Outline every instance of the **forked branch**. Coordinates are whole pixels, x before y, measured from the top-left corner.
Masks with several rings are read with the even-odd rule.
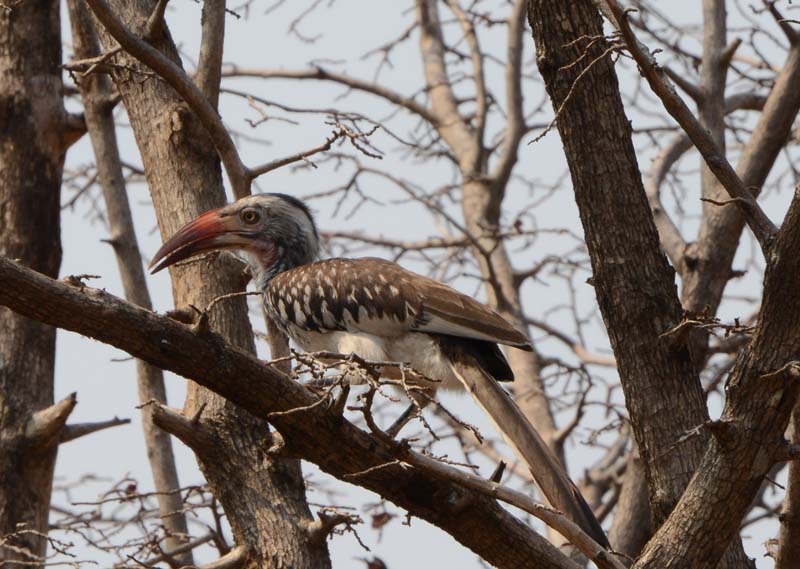
[[[627,47],[651,88],[661,100],[666,110],[684,130],[700,153],[707,165],[731,197],[736,199],[765,256],[773,239],[778,229],[766,215],[757,202],[751,189],[747,188],[706,130],[678,94],[665,73],[663,68],[659,66],[651,52],[638,39],[628,21],[627,12],[620,7],[616,0],[596,0],[603,12],[618,30]]]

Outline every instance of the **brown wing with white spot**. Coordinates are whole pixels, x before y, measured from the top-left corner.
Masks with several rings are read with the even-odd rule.
[[[332,259],[309,264],[281,273],[272,280],[267,291],[267,303],[276,316],[304,329],[313,331],[338,330],[369,333],[390,337],[410,331],[427,332],[494,342],[530,350],[527,338],[491,309],[439,282],[406,270],[394,263],[378,258]]]

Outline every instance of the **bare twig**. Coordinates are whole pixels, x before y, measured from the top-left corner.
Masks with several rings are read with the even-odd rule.
[[[84,423],[70,424],[65,426],[60,437],[60,442],[65,443],[96,432],[117,426],[128,424],[132,421],[126,418],[121,419],[116,417],[107,421]]]

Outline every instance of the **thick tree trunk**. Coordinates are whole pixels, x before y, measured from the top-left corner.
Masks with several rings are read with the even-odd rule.
[[[52,277],[57,275],[61,261],[59,200],[63,160],[67,143],[60,72],[61,54],[59,3],[54,0],[15,3],[11,9],[0,8],[0,253]],[[75,402],[73,396],[53,408],[53,380],[56,330],[0,308],[0,536],[22,530],[47,533],[51,488],[59,434]],[[46,553],[46,540],[30,531],[12,539],[10,545],[28,550],[31,557],[0,546],[0,565],[9,560],[34,561]]]
[[[679,499],[701,459],[709,438],[706,433],[686,436],[709,419],[705,399],[685,338],[662,336],[681,321],[682,312],[674,281],[675,273],[662,252],[642,182],[631,137],[631,127],[625,115],[615,73],[604,41],[593,41],[603,35],[602,21],[595,6],[588,0],[567,3],[544,0],[529,1],[529,18],[537,48],[537,62],[555,109],[559,109],[558,128],[565,150],[593,269],[592,282],[616,358],[634,434],[646,472],[655,527],[663,523]],[[743,564],[746,559],[738,541],[731,549],[729,561]]]
[[[126,299],[148,309],[152,308],[121,165],[111,100],[113,87],[110,80],[105,74],[90,74],[81,78],[78,86],[81,92],[85,118],[95,157],[99,183],[102,189],[110,232],[109,244],[114,248]],[[150,402],[166,403],[166,393],[162,370],[138,359],[136,365],[139,400],[142,405],[142,423],[146,447],[162,520],[167,536],[164,544],[168,551],[173,551],[188,541],[188,528],[185,514],[181,513],[184,507],[170,434],[154,425],[152,417],[153,407]],[[99,41],[87,6],[80,0],[67,0],[76,59],[87,59],[100,55]],[[181,565],[193,565],[193,553],[189,551],[174,556]]]
[[[325,540],[312,540],[308,528],[313,519],[305,499],[305,488],[298,461],[278,460],[264,454],[271,444],[271,435],[267,422],[256,418],[214,393],[190,383],[184,411],[187,417],[198,417],[187,430],[171,421],[156,419],[156,423],[171,430],[195,451],[202,470],[224,508],[238,544],[249,547],[251,562],[261,566],[317,569],[331,566]],[[175,92],[161,81],[141,78],[125,70],[113,73],[140,149],[162,236],[168,237],[184,224],[201,213],[225,203],[219,163],[214,147],[200,124]],[[243,284],[241,265],[225,257],[205,259],[171,269],[175,305],[181,307],[193,305],[202,309],[219,295],[242,290]],[[216,305],[210,316],[211,327],[236,345],[254,353],[254,344],[244,299],[234,298]],[[141,32],[154,5],[144,0],[137,2],[113,2],[112,7],[133,31]],[[154,44],[176,62],[180,59],[168,33],[164,31]],[[125,53],[117,56],[133,69],[142,69],[142,65]],[[116,43],[101,29],[101,40],[108,49]]]

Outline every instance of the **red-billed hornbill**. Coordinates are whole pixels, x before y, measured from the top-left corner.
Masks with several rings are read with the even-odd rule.
[[[320,240],[310,210],[300,200],[284,194],[263,194],[244,198],[226,207],[208,212],[183,227],[161,247],[150,265],[153,273],[187,258],[213,250],[234,250],[243,256],[252,271],[257,289],[262,292],[267,312],[295,343],[308,352],[332,352],[357,355],[365,360],[406,362],[423,376],[438,380],[444,388],[465,388],[485,410],[504,438],[528,466],[547,499],[605,547],[608,543],[602,528],[559,462],[498,381],[513,381],[513,373],[497,344],[524,350],[532,350],[527,337],[488,307],[443,284],[382,259],[374,258],[317,260]]]

